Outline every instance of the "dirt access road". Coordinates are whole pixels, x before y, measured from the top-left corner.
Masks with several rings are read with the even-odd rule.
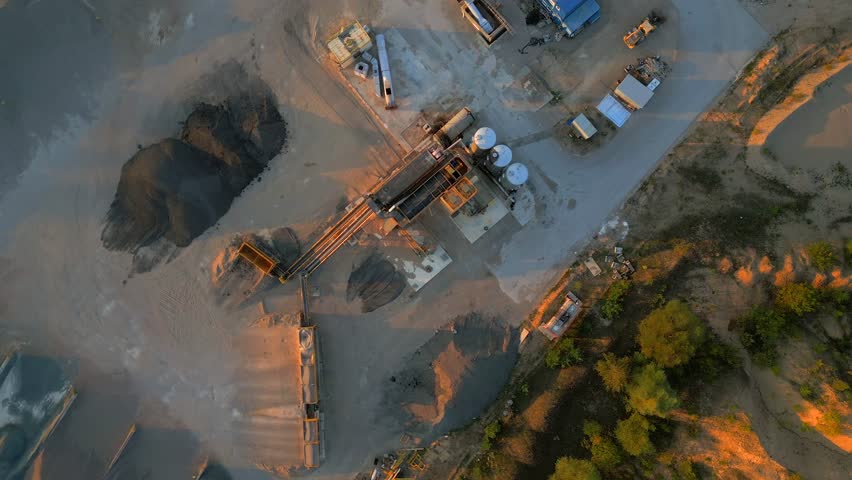
[[[213,254],[237,232],[283,225],[310,227],[333,214],[340,199],[361,193],[395,158],[368,118],[325,73],[288,31],[310,43],[318,22],[349,15],[368,20],[382,10],[381,2],[215,1],[71,2],[10,0],[0,10],[0,56],[9,60],[11,74],[0,78],[2,141],[13,147],[4,152],[3,191],[0,201],[0,310],[5,341],[28,342],[32,349],[66,358],[77,384],[87,387],[68,419],[114,423],[118,431],[134,419],[163,433],[151,436],[159,446],[172,442],[197,449],[156,465],[155,478],[185,478],[186,458],[202,448],[223,456],[238,478],[257,478],[251,463],[231,449],[237,437],[230,428],[237,385],[232,373],[239,360],[232,338],[257,315],[221,311],[210,300],[208,267]],[[334,353],[327,356],[327,415],[331,429],[328,463],[317,475],[326,478],[348,478],[382,449],[394,445],[400,432],[392,426],[372,429],[383,381],[450,316],[472,310],[500,311],[517,324],[542,286],[569,260],[570,247],[596,229],[761,44],[766,35],[733,0],[675,1],[681,20],[674,72],[652,104],[594,158],[570,159],[549,141],[526,145],[523,155],[537,158],[557,186],[544,199],[551,199],[541,221],[516,234],[503,248],[503,260],[488,278],[479,255],[445,273],[441,285],[453,285],[452,293],[438,286],[421,293],[420,300],[368,316],[336,314],[325,319]],[[200,78],[216,73],[215,64],[236,59],[260,74],[274,90],[290,129],[288,152],[274,160],[261,181],[249,187],[220,222],[172,261],[149,273],[128,278],[130,256],[103,250],[98,236],[123,163],[141,145],[173,134],[189,109]],[[76,448],[66,454],[69,462],[110,453],[90,450],[93,432],[57,431]],[[331,267],[317,277],[333,291],[340,278]],[[345,312],[346,307],[329,298],[317,313]],[[579,199],[574,211],[559,206],[570,192]],[[495,294],[497,281],[509,296]]]

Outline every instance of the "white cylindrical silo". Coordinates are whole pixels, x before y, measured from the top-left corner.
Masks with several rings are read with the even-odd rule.
[[[487,167],[490,173],[496,177],[497,177],[511,164],[512,158],[512,151],[508,146],[500,144],[502,145],[496,145],[489,153]]]
[[[471,152],[475,155],[478,154],[482,155],[485,152],[493,148],[496,143],[496,133],[490,128],[486,127],[482,127],[474,133],[470,147]]]
[[[521,163],[513,163],[504,172],[500,178],[501,185],[508,191],[516,190],[526,183],[529,175],[527,167]]]

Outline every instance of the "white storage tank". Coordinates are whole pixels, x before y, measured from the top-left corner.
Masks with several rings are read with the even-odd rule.
[[[508,146],[500,144],[502,145],[496,145],[490,152],[487,167],[490,173],[496,177],[500,175],[511,163],[512,159],[512,151]]]
[[[472,153],[481,155],[495,146],[496,142],[496,133],[490,128],[486,127],[482,127],[474,133],[470,148]]]
[[[471,111],[468,107],[464,107],[451,118],[438,132],[438,138],[448,146],[461,136],[464,131],[472,125],[475,119]]]
[[[518,189],[526,183],[529,175],[527,167],[521,163],[515,163],[507,167],[500,179],[501,185],[508,191],[513,191]]]

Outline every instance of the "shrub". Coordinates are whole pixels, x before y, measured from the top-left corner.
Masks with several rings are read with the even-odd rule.
[[[668,368],[686,363],[693,355],[705,338],[705,327],[689,308],[686,304],[677,300],[673,300],[661,308],[654,310],[640,323],[638,338],[642,354],[664,367]]]
[[[664,371],[654,364],[647,364],[633,376],[631,383],[627,388],[628,402],[630,409],[643,415],[651,415],[665,418],[679,403],[676,395],[668,382]]]
[[[803,399],[810,400],[814,398],[814,392],[812,387],[808,384],[801,384],[799,387],[799,392]]]
[[[633,456],[639,456],[654,453],[654,447],[650,439],[650,432],[653,431],[653,427],[647,419],[638,413],[634,413],[628,418],[618,422],[615,432],[618,442],[627,453]]]
[[[493,441],[495,441],[501,430],[501,425],[498,421],[494,421],[486,426],[483,433],[483,438],[481,443],[481,447],[482,451],[487,451],[491,449],[493,445]]]
[[[699,478],[695,471],[693,463],[688,459],[682,459],[675,464],[675,469],[677,476],[676,478],[680,480],[699,480]]]
[[[696,372],[702,378],[708,381],[714,381],[718,379],[726,372],[741,365],[741,359],[737,351],[734,347],[715,338],[704,343],[699,350],[687,368],[689,372]]]
[[[616,318],[622,314],[624,298],[630,287],[630,283],[624,280],[620,280],[613,283],[608,289],[601,306],[601,312],[604,317],[611,320]]]
[[[820,241],[809,244],[806,249],[812,263],[818,270],[825,271],[830,269],[836,265],[838,260],[833,246],[829,243],[825,241]]]
[[[810,313],[815,311],[819,304],[819,298],[818,293],[811,285],[803,283],[790,283],[780,287],[776,292],[775,301],[778,306],[783,309],[794,313],[801,316],[806,313]]]
[[[852,265],[852,239],[848,239],[846,243],[845,248],[845,252],[846,260],[849,265]]]
[[[830,408],[828,411],[824,412],[818,423],[817,427],[819,431],[826,435],[838,435],[842,433],[843,427],[842,419],[839,411]]]
[[[599,471],[591,461],[567,457],[562,457],[557,460],[554,473],[550,475],[549,480],[600,480],[601,476]]]
[[[630,359],[626,357],[620,358],[611,353],[605,353],[602,360],[597,361],[595,368],[602,380],[607,390],[614,392],[620,392],[624,390],[629,379],[630,367]]]
[[[788,324],[784,316],[773,310],[758,306],[736,320],[736,324],[740,332],[740,339],[743,345],[758,365],[770,368],[777,360],[777,344],[787,336]]]
[[[550,368],[565,368],[582,361],[582,353],[579,348],[574,343],[573,338],[563,338],[552,344],[545,356],[545,364]]]
[[[844,392],[849,390],[850,388],[849,384],[842,380],[838,378],[834,378],[831,383],[831,387],[835,390],[839,392]]]

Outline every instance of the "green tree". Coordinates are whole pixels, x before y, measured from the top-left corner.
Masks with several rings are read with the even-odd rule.
[[[638,413],[634,413],[628,418],[618,422],[615,432],[616,437],[619,443],[626,452],[633,456],[639,456],[652,453],[654,452],[654,447],[650,439],[650,434],[653,430],[653,427],[647,419]]]
[[[666,368],[680,365],[687,362],[694,354],[705,338],[705,326],[694,314],[685,303],[673,299],[663,307],[653,311],[640,323],[638,339],[643,355],[652,359],[661,366]]]
[[[634,411],[644,415],[651,415],[665,418],[679,403],[676,395],[668,382],[664,371],[654,364],[648,364],[641,368],[638,372],[634,374],[630,384],[627,389],[629,407]]]
[[[591,460],[600,470],[607,471],[611,471],[622,463],[622,457],[621,450],[608,434],[604,432],[603,427],[597,422],[588,419],[584,424],[583,429],[585,437],[583,444],[585,448],[589,449],[592,456]]]
[[[604,354],[603,358],[597,362],[595,368],[602,380],[607,390],[614,392],[620,392],[624,390],[628,381],[630,372],[630,359],[626,357],[619,358],[610,352]]]
[[[811,263],[819,270],[824,271],[829,270],[837,264],[838,260],[834,247],[829,243],[825,241],[819,241],[810,244],[806,247],[806,251],[811,259]]]
[[[766,367],[771,367],[777,360],[777,344],[787,336],[788,323],[785,317],[778,312],[764,307],[756,306],[744,315],[738,318],[736,322],[737,328],[740,332],[740,338],[741,342],[757,364]]]
[[[599,471],[591,461],[569,457],[562,457],[557,460],[554,473],[549,478],[549,480],[600,480],[601,476]]]
[[[573,339],[565,337],[552,344],[545,355],[545,364],[550,368],[565,368],[582,361],[582,353],[579,348],[575,345]]]
[[[794,313],[800,316],[815,311],[819,304],[819,299],[818,292],[811,285],[803,283],[790,283],[780,287],[776,292],[775,301],[778,306],[783,309]]]
[[[616,318],[622,313],[624,298],[630,287],[630,283],[624,280],[620,280],[615,282],[609,287],[601,305],[601,312],[604,317],[611,320]]]

